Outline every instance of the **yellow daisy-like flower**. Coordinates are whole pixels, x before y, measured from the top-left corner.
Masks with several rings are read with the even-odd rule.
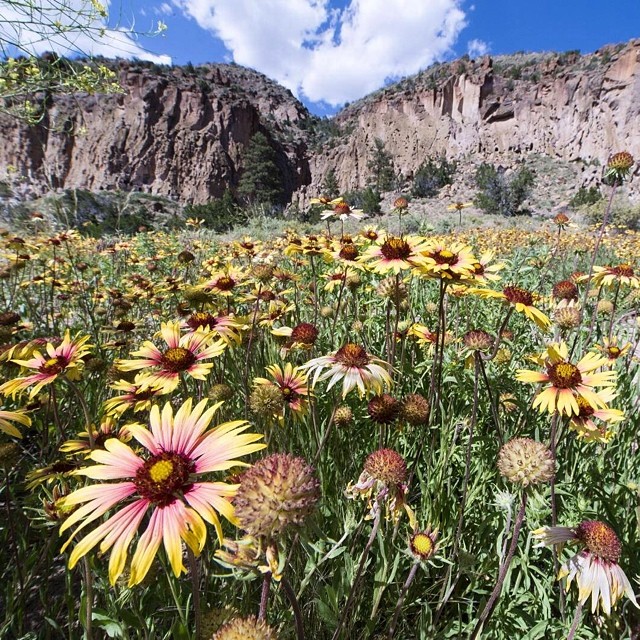
[[[516,312],[525,314],[531,320],[541,329],[545,331],[549,328],[551,321],[544,313],[534,306],[534,297],[532,293],[522,288],[511,285],[504,288],[502,292],[489,289],[479,288],[470,289],[469,293],[477,295],[483,298],[491,298],[500,299],[513,306]]]
[[[426,277],[456,280],[471,278],[474,274],[477,261],[470,246],[457,243],[448,246],[443,243],[431,243],[427,248],[422,250],[418,264],[417,272]]]
[[[591,352],[587,353],[576,365],[568,361],[568,349],[565,342],[549,345],[542,359],[546,372],[526,370],[517,370],[516,379],[526,383],[551,383],[534,399],[533,406],[541,412],[548,411],[551,415],[557,411],[562,415],[575,416],[581,414],[577,397],[581,396],[593,409],[606,409],[606,402],[602,395],[595,391],[593,387],[615,387],[616,373],[612,371],[594,372],[607,363],[606,359]]]
[[[385,274],[391,271],[397,274],[403,270],[414,268],[420,263],[422,251],[426,249],[425,241],[420,238],[409,236],[396,237],[392,236],[387,236],[378,239],[377,243],[369,247],[362,255],[362,261],[376,273]]]
[[[614,336],[611,338],[604,337],[602,346],[598,344],[594,345],[594,349],[601,353],[606,358],[609,365],[613,364],[619,359],[625,356],[631,349],[632,345],[628,343],[620,347],[618,343],[618,338]]]
[[[594,286],[604,286],[610,288],[615,286],[624,285],[636,288],[640,288],[640,277],[636,275],[632,266],[626,262],[615,266],[608,266],[604,267],[596,266],[593,269],[593,273],[591,281]],[[586,276],[582,279],[587,280]]]

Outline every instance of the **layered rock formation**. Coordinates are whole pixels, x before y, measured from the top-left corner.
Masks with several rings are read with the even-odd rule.
[[[585,185],[598,176],[611,153],[626,149],[640,160],[640,39],[623,45],[609,46],[585,57],[571,51],[565,54],[524,54],[492,59],[488,56],[476,61],[465,59],[434,67],[354,103],[336,116],[336,125],[346,132],[311,157],[312,190],[318,188],[329,169],[334,169],[342,190],[348,190],[365,184],[368,177],[368,158],[376,137],[381,139],[400,173],[409,178],[426,158],[445,155],[449,158],[498,162],[509,167],[531,152],[580,164]]]
[[[380,138],[393,157],[397,171],[408,180],[427,157],[445,156],[473,164],[484,160],[511,166],[529,154],[540,154],[575,163],[583,185],[600,177],[609,154],[626,149],[640,160],[640,39],[623,45],[607,46],[592,54],[524,54],[475,60],[464,59],[434,66],[346,107],[331,121],[316,119],[286,90],[256,72],[234,65],[205,65],[201,67],[165,68],[143,63],[119,63],[119,78],[125,92],[120,95],[55,98],[49,103],[42,126],[31,129],[7,118],[1,120],[0,170],[11,165],[40,193],[49,188],[130,189],[170,196],[184,202],[201,203],[221,195],[227,186],[236,187],[242,170],[242,154],[253,134],[261,130],[275,147],[287,194],[302,202],[319,193],[326,174],[333,168],[342,191],[363,187],[370,178],[368,164],[375,138]],[[632,189],[640,190],[640,180],[633,181]]]
[[[201,203],[222,195],[226,187],[237,185],[243,151],[255,132],[263,131],[275,149],[287,196],[310,180],[306,146],[297,125],[309,115],[305,108],[285,89],[258,73],[235,65],[207,65],[200,67],[168,68],[142,63],[122,63],[118,68],[123,94],[64,97],[55,97],[48,106],[42,125],[31,129],[8,117],[0,120],[3,142],[0,148],[0,167],[12,166],[41,192],[49,188],[82,188],[95,191],[106,189],[138,190],[173,197],[183,202]]]

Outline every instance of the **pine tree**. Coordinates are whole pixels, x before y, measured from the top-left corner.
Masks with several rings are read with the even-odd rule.
[[[263,133],[259,132],[252,137],[243,154],[243,170],[238,187],[238,192],[248,203],[264,205],[270,207],[283,203],[283,180],[282,173],[276,162],[276,154]]]
[[[332,199],[337,197],[340,193],[339,186],[334,168],[330,168],[324,178],[322,185],[322,195]]]
[[[370,185],[377,191],[390,191],[396,187],[397,179],[392,156],[385,148],[384,142],[378,138],[374,138],[374,147],[370,151],[370,159],[368,165],[368,169],[372,176]]]

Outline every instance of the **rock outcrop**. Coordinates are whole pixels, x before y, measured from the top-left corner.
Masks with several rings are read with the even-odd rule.
[[[441,63],[353,103],[330,120],[315,118],[288,91],[258,73],[235,65],[205,65],[198,67],[166,68],[144,63],[118,63],[122,95],[58,97],[49,101],[42,127],[29,128],[6,118],[1,119],[0,170],[12,165],[25,184],[35,185],[36,194],[51,188],[117,189],[136,190],[172,197],[183,202],[201,203],[222,195],[226,187],[236,187],[242,171],[242,153],[257,130],[265,134],[275,149],[287,196],[303,203],[319,193],[328,171],[333,168],[342,191],[364,187],[370,178],[368,165],[375,138],[379,138],[393,158],[397,172],[408,181],[426,158],[443,156],[473,165],[484,160],[511,167],[531,153],[574,163],[581,183],[587,186],[599,178],[610,153],[626,149],[640,160],[640,39],[581,56],[576,51],[559,54],[521,54]],[[632,181],[632,193],[640,191],[640,180]]]
[[[640,161],[640,39],[622,45],[605,47],[592,54],[581,56],[576,52],[561,54],[526,54],[474,60],[464,59],[434,67],[375,93],[349,106],[335,117],[336,130],[343,131],[311,156],[312,183],[308,192],[318,190],[329,169],[333,169],[342,190],[348,190],[363,186],[369,177],[368,160],[375,138],[381,139],[400,173],[408,179],[427,157],[445,156],[464,161],[490,161],[512,166],[528,154],[540,154],[579,164],[584,185],[601,176],[602,168],[613,151],[628,150]]]
[[[175,198],[183,202],[200,203],[222,195],[226,187],[237,185],[242,166],[242,153],[251,137],[259,131],[265,134],[276,151],[277,162],[282,173],[287,196],[310,180],[306,143],[297,125],[309,117],[307,110],[286,90],[257,72],[234,65],[211,65],[169,68],[143,63],[121,62],[118,67],[123,94],[54,97],[48,105],[42,125],[30,128],[6,117],[0,120],[3,142],[0,148],[0,168],[11,166],[41,193],[50,188],[81,188],[97,191],[105,189],[137,190]]]

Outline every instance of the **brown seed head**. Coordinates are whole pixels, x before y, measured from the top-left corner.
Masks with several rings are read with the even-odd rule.
[[[552,293],[553,297],[559,300],[577,300],[578,296],[578,289],[575,283],[570,280],[563,280],[558,282],[553,286]]]
[[[213,636],[210,640],[279,640],[276,633],[265,621],[261,621],[254,616],[246,618],[235,618],[222,626]]]
[[[471,330],[464,334],[463,340],[466,347],[471,350],[486,352],[492,348],[494,341],[492,336],[484,330]]]
[[[421,394],[409,394],[403,399],[401,409],[401,417],[413,426],[422,426],[428,424],[430,409],[428,401]]]
[[[339,427],[345,427],[351,425],[353,421],[353,413],[351,409],[348,405],[342,405],[337,407],[334,415],[334,423]]]
[[[605,560],[617,563],[620,558],[622,547],[617,535],[611,527],[603,522],[599,521],[583,521],[576,529],[576,536],[580,541],[584,543],[591,553]]]
[[[379,424],[390,424],[396,420],[400,411],[400,402],[387,393],[372,397],[368,404],[367,410],[370,418],[375,422]]]
[[[407,468],[406,463],[402,456],[395,451],[390,449],[379,449],[368,456],[365,462],[364,469],[368,474],[377,480],[387,485],[400,485],[407,479]]]

